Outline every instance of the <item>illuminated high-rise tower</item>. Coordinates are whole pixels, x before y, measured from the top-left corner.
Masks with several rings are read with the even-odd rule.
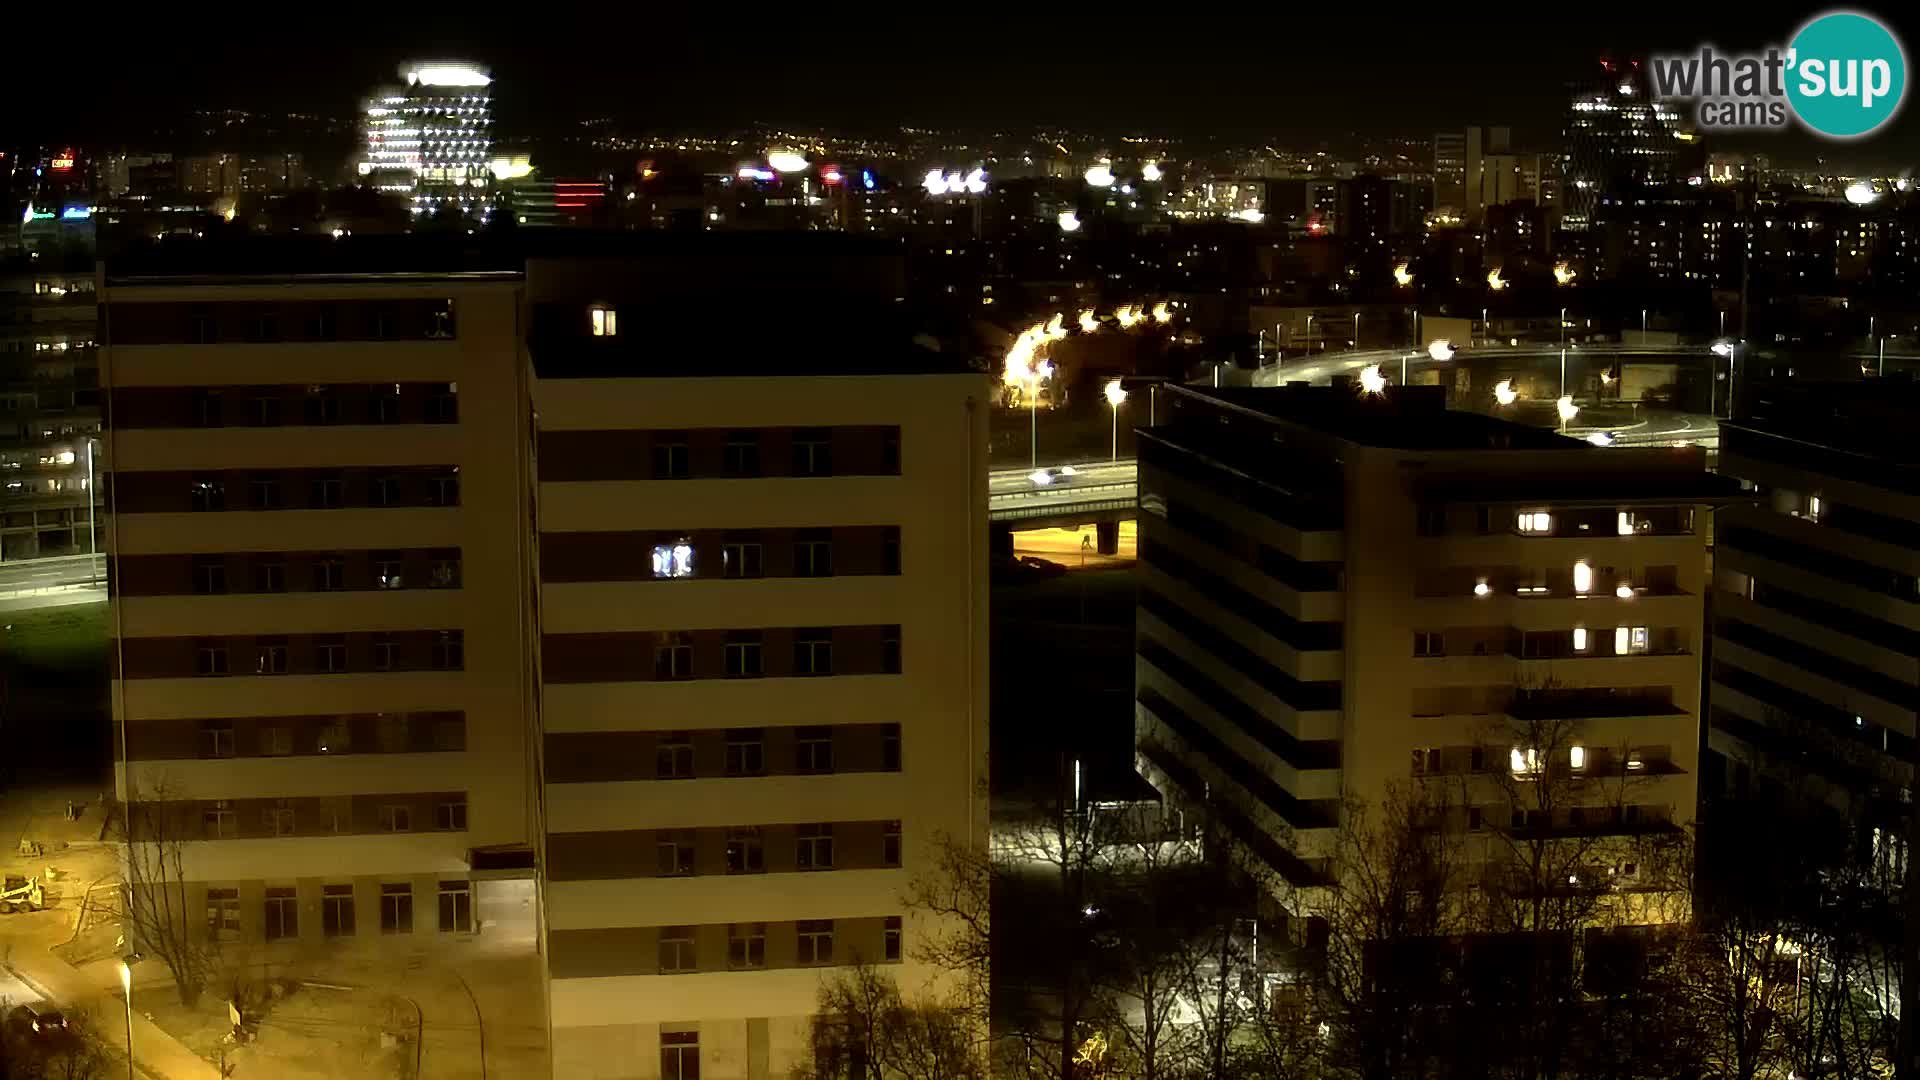
[[[462,212],[482,214],[486,208],[492,154],[490,76],[485,68],[466,62],[436,61],[405,64],[400,69],[407,85],[380,89],[365,105],[366,156],[358,167],[361,175],[375,188],[409,197],[415,215],[457,206]]]
[[[1585,231],[1591,224],[1593,208],[1604,191],[1623,186],[1666,183],[1677,177],[1681,149],[1692,138],[1680,129],[1674,108],[1649,96],[1637,63],[1602,62],[1603,76],[1598,82],[1576,84],[1565,120],[1563,174],[1564,226],[1571,231]]]

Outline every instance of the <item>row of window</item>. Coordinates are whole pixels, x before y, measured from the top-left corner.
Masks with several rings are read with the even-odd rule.
[[[901,574],[901,538],[898,526],[846,526],[792,529],[545,533],[541,536],[540,565],[542,580],[552,582],[584,582],[687,579],[891,575]],[[634,557],[641,550],[649,554],[645,564]]]
[[[451,299],[316,301],[282,303],[247,301],[216,303],[111,303],[102,321],[113,345],[197,344],[359,341],[450,340],[456,337],[455,303]]]
[[[792,925],[795,938],[797,963],[805,967],[836,964],[836,936],[835,919],[798,920]],[[768,923],[738,923],[727,925],[727,968],[733,970],[766,967]],[[659,929],[658,967],[661,974],[700,972],[696,946],[696,928],[692,926],[667,926]],[[903,956],[903,929],[901,916],[886,917],[883,930],[882,960],[897,963]],[[663,1034],[663,1045],[669,1036]]]
[[[185,388],[135,388],[115,390],[112,396],[113,423],[121,429],[144,429],[353,425],[452,424],[459,421],[458,390],[454,382],[357,385],[323,384]]]
[[[1674,632],[1658,634],[1644,626],[1619,626],[1612,629],[1576,627],[1569,630],[1515,631],[1505,628],[1491,628],[1486,635],[1435,630],[1416,630],[1413,634],[1413,656],[1424,658],[1437,658],[1449,655],[1449,634],[1459,639],[1454,655],[1486,656],[1493,652],[1502,652],[1528,659],[1666,654],[1685,651],[1685,641]],[[1508,639],[1503,650],[1497,641],[1489,642],[1488,637]]]
[[[793,728],[791,774],[823,774],[836,772],[836,726],[822,725]],[[722,775],[730,777],[762,776],[768,774],[766,730],[761,728],[727,729],[725,736]],[[689,731],[663,732],[656,743],[655,779],[696,779],[694,737]],[[901,735],[899,723],[881,724],[880,771],[899,771],[901,767]]]
[[[300,936],[301,915],[297,891],[291,887],[268,887],[263,905],[262,935],[266,941],[293,940]],[[329,939],[356,936],[358,916],[352,884],[323,884],[320,902],[320,932]],[[445,933],[467,933],[473,931],[472,894],[469,881],[456,880],[438,882],[438,931]],[[239,890],[231,888],[208,888],[206,899],[206,916],[209,935],[216,941],[238,941],[243,936]],[[409,883],[385,883],[381,885],[379,930],[383,935],[414,932],[414,888]]]
[[[899,475],[901,463],[899,426],[840,426],[839,427],[583,431],[545,431],[539,437],[540,476],[545,482],[642,479],[665,480],[731,478]]]
[[[798,628],[792,631],[791,664],[783,674],[794,676],[828,676],[836,673],[832,628]],[[722,647],[722,674],[728,678],[759,678],[768,674],[762,630],[729,631]],[[694,657],[694,637],[692,632],[661,632],[654,648],[654,677],[660,680],[681,680],[695,678]],[[899,627],[889,627],[882,643],[881,673],[899,674],[901,670]]]
[[[190,591],[197,595],[222,595],[230,593],[281,593],[292,591],[396,590],[417,588],[450,589],[461,587],[461,553],[457,548],[417,551],[381,551],[342,553],[285,552],[233,553],[187,556],[136,556],[123,558],[115,586],[121,595],[168,595]],[[176,579],[183,560],[189,576],[184,590]]]
[[[791,628],[546,634],[541,647],[543,678],[551,683],[662,681],[804,677],[902,673],[901,627],[892,625]]]
[[[289,756],[462,751],[466,748],[465,714],[455,713],[387,713],[329,717],[292,717],[265,719],[210,718],[198,720],[195,747],[201,759],[217,759],[241,756]],[[130,747],[129,753],[135,760],[152,759]]]
[[[406,475],[401,473],[380,473],[367,476],[364,502],[351,504],[379,508],[422,504],[408,498],[409,488]],[[312,477],[307,483],[306,509],[340,509],[349,506],[347,479],[343,472]],[[255,473],[247,481],[247,510],[283,510],[286,481],[276,473]],[[189,508],[196,512],[217,512],[228,510],[225,476],[203,475],[193,478],[189,488]],[[459,468],[452,467],[434,471],[425,478],[424,505],[442,507],[459,506]]]
[[[223,840],[260,837],[313,836],[467,830],[467,801],[463,792],[442,796],[397,798],[377,796],[356,796],[346,799],[200,800],[198,840]],[[265,802],[257,808],[257,822],[243,817],[251,805]]]
[[[460,505],[460,469],[456,466],[418,466],[365,469],[313,469],[237,472],[125,472],[113,474],[115,504],[119,513],[262,511],[360,508],[451,507]]]
[[[1417,776],[1496,772],[1503,766],[1515,779],[1534,780],[1548,773],[1593,776],[1663,772],[1671,768],[1670,751],[1667,747],[1631,747],[1622,753],[1610,748],[1571,744],[1559,752],[1548,753],[1536,748],[1513,746],[1503,755],[1500,747],[1472,746],[1424,746],[1412,750],[1412,773]]]
[[[237,649],[222,639],[196,641],[194,675],[212,677],[232,675],[336,674],[357,671],[390,672],[410,669],[403,662],[400,637],[393,633],[374,633],[364,656],[364,666],[356,665],[345,634],[310,635],[309,648],[296,653],[288,636],[256,637],[250,646]],[[460,630],[432,631],[426,670],[464,670],[464,633]]]
[[[801,871],[823,871],[836,869],[835,827],[833,823],[795,825],[793,832],[792,866]],[[725,872],[730,875],[759,874],[767,871],[765,835],[759,827],[737,827],[726,829]],[[695,876],[697,843],[692,830],[678,830],[672,834],[662,833],[656,841],[657,874],[664,877]],[[880,861],[884,867],[899,867],[902,863],[902,834],[899,820],[884,823]]]

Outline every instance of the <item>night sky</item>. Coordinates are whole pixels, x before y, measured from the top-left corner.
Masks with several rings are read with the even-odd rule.
[[[1510,123],[1520,144],[1550,149],[1556,141],[1568,80],[1597,70],[1598,56],[1689,50],[1707,42],[1730,50],[1783,42],[1803,19],[1827,7],[1743,5],[1717,20],[1675,4],[1356,6],[1323,1],[1289,7],[1291,18],[1228,20],[1225,7],[1164,5],[1162,11],[1207,11],[1208,25],[1181,25],[1179,14],[1082,20],[1043,21],[1022,10],[951,4],[928,6],[911,25],[880,26],[888,13],[870,6],[706,5],[696,18],[645,7],[619,14],[560,12],[546,26],[528,25],[523,7],[510,31],[464,30],[449,34],[368,24],[364,9],[337,17],[360,26],[335,34],[304,26],[291,48],[283,36],[167,31],[67,50],[24,50],[1,76],[11,94],[0,133],[53,138],[162,122],[195,107],[289,108],[351,116],[361,95],[411,56],[471,56],[495,71],[503,129],[511,134],[600,115],[658,129],[766,122],[878,130],[905,123],[978,130],[1051,124],[1096,131],[1273,138],[1300,145],[1361,135],[1423,134],[1471,123]],[[1797,134],[1714,144],[1810,161],[1815,154],[1897,168],[1920,154],[1920,110],[1908,107],[1890,129],[1862,144],[1837,148]],[[1911,48],[1920,19],[1892,19]],[[24,100],[54,107],[21,109]]]

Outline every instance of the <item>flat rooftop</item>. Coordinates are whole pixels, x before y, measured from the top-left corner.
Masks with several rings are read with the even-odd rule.
[[[1590,444],[1533,426],[1474,413],[1447,409],[1444,387],[1395,386],[1380,394],[1367,394],[1350,384],[1326,386],[1289,385],[1263,388],[1184,388],[1186,392],[1225,404],[1243,412],[1319,431],[1363,446],[1403,450],[1594,450]]]
[[[1813,381],[1797,379],[1756,380],[1742,395],[1740,418],[1722,423],[1723,432],[1731,429],[1730,449],[1739,452],[1740,432],[1750,432],[1852,455],[1883,465],[1920,468],[1920,441],[1914,438],[1915,419],[1920,416],[1920,382],[1905,374],[1848,381]],[[1792,448],[1781,446],[1773,449],[1790,455]]]

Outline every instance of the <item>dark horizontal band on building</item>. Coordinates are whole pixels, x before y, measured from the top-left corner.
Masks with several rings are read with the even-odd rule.
[[[190,677],[320,675],[378,672],[452,671],[465,669],[463,630],[406,630],[311,634],[125,638],[109,649],[109,677],[133,679]]]
[[[883,869],[898,868],[902,861],[900,821],[845,821],[820,823],[548,833],[546,870],[549,880],[564,881]]]
[[[542,431],[539,436],[537,469],[541,482],[556,482],[781,477],[880,476],[900,473],[900,429],[896,426],[869,425],[808,428]]]
[[[772,677],[821,677],[901,673],[900,630],[899,626],[868,626],[577,633],[550,633],[543,636],[541,650],[542,678],[549,683],[639,682]]]
[[[662,731],[548,733],[544,739],[546,779],[550,783],[605,782],[700,779],[899,771],[901,767],[900,724],[867,724]]]
[[[334,796],[212,799],[164,798],[169,792],[148,790],[149,797],[133,802],[128,813],[129,828],[135,840],[153,842],[297,838],[467,830],[467,793],[463,791],[412,792]]]
[[[416,507],[450,507],[460,505],[459,468],[451,465],[395,465],[369,468],[120,472],[109,476],[111,512],[118,514]]]
[[[897,575],[901,572],[899,527],[878,525],[799,529],[671,530],[542,533],[540,539],[540,570],[542,582],[570,582]]]
[[[240,427],[450,424],[458,422],[458,398],[455,383],[415,383],[234,385],[198,387],[138,387],[114,389],[110,401],[112,426],[121,431]]]
[[[132,720],[126,727],[125,754],[130,760],[139,761],[400,753],[449,752],[466,750],[465,712],[451,710],[332,715],[258,716],[205,718],[177,717]]]
[[[460,588],[462,551],[458,548],[411,548],[386,550],[231,552],[200,554],[123,555],[109,563],[113,593],[124,597],[190,595]]]
[[[667,927],[622,927],[552,930],[548,935],[550,975],[555,979],[663,975],[895,962],[902,956],[899,916]]]

